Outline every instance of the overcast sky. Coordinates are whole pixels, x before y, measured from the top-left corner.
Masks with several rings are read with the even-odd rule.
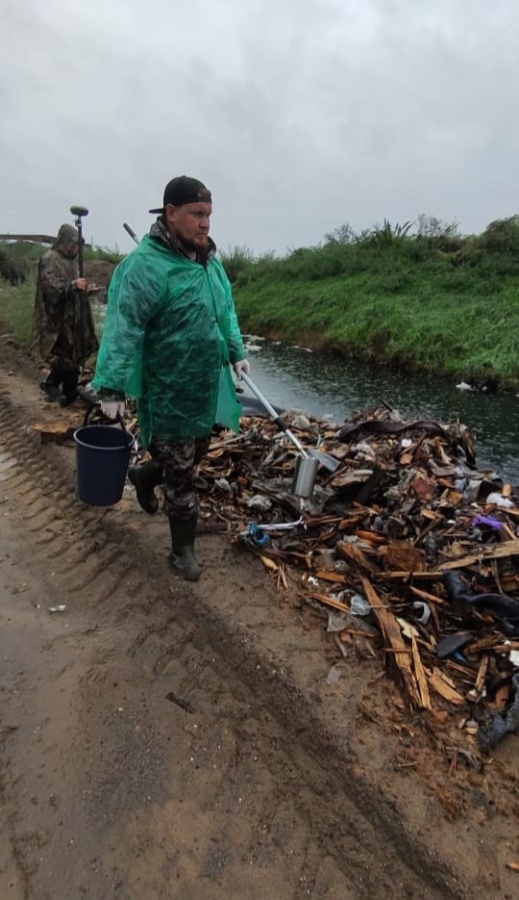
[[[214,193],[212,235],[221,249],[245,245],[256,253],[287,250],[320,242],[325,234],[347,221],[358,231],[384,219],[401,223],[425,213],[459,223],[463,233],[480,232],[491,220],[519,212],[519,2],[511,0],[297,0],[0,0],[0,232],[55,232],[62,222],[71,221],[70,204],[86,204],[85,237],[100,245],[130,250],[133,245],[121,226],[125,220],[142,236],[154,219],[146,210],[161,204],[164,185],[173,175],[186,174],[201,178]]]

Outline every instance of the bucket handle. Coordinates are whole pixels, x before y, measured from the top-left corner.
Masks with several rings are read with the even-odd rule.
[[[87,409],[84,416],[83,423],[83,427],[87,427],[89,420],[91,414],[95,408],[95,404],[90,404]]]
[[[96,406],[95,404],[91,404],[86,411],[83,422],[83,427],[87,426],[91,415]],[[116,420],[121,427],[124,432],[128,434],[131,434],[126,427],[122,415],[119,413],[117,413]],[[134,435],[131,435],[133,440]]]
[[[129,432],[125,425],[124,420],[122,415],[118,411],[116,418],[122,429],[126,434],[130,434],[132,438],[133,441],[134,439],[134,435]]]
[[[127,429],[122,416],[119,412],[116,418],[117,422],[121,427],[124,433],[131,436],[132,442],[132,447],[131,452],[135,454],[138,452],[137,445],[137,439],[135,435]],[[95,404],[91,404],[86,411],[83,422],[83,427],[87,426],[91,415],[96,406]]]

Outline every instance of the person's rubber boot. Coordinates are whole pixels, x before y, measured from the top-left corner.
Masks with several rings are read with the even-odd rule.
[[[74,403],[78,396],[74,394],[72,395],[64,395],[60,398],[59,403],[62,408],[66,408],[70,406]]]
[[[68,407],[77,399],[77,390],[80,372],[80,369],[65,369],[63,375],[63,398],[60,402],[61,407]]]
[[[59,387],[52,383],[48,381],[44,381],[39,384],[41,390],[46,393],[50,400],[59,402],[60,405],[64,398],[63,394]]]
[[[169,559],[171,568],[186,580],[196,581],[200,578],[201,568],[194,554],[194,548],[197,523],[197,513],[188,520],[181,520],[174,517],[169,517],[172,546],[172,551]]]
[[[162,466],[154,460],[150,460],[143,464],[130,467],[128,474],[129,480],[136,490],[137,499],[142,509],[149,514],[155,514],[159,507],[158,500],[153,489],[162,483],[163,477],[162,470]]]

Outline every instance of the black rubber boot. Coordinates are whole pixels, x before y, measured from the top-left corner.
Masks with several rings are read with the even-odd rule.
[[[60,388],[53,384],[47,381],[40,382],[40,389],[47,394],[50,400],[56,401],[60,403],[64,400],[64,396]]]
[[[172,551],[169,558],[171,568],[185,579],[191,581],[197,581],[201,573],[201,568],[194,555],[194,548],[197,520],[197,513],[188,520],[181,520],[170,516],[169,520],[171,533]]]
[[[72,404],[77,397],[77,390],[80,372],[80,369],[65,369],[63,375],[63,392],[64,396],[60,403],[61,406],[66,407]]]
[[[155,514],[158,510],[159,506],[157,498],[153,489],[162,483],[163,479],[163,472],[162,465],[154,460],[150,460],[142,465],[130,467],[128,474],[129,479],[131,483],[135,488],[138,501],[143,510],[150,514]]]
[[[60,365],[54,364],[52,366],[46,380],[40,383],[40,389],[46,393],[49,398],[60,403],[63,399],[64,395],[61,389],[64,377],[64,370]]]

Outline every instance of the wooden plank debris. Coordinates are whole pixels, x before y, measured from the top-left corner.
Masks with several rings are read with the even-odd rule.
[[[487,560],[509,558],[519,554],[519,539],[515,539],[499,544],[488,546],[481,546],[477,552],[443,563],[436,567],[435,573],[443,573],[455,569],[465,568],[473,565],[477,563],[482,563]]]
[[[280,590],[309,602],[325,619],[340,613],[348,624],[332,642],[333,653],[344,655],[339,647],[354,646],[359,660],[368,655],[361,647],[369,644],[372,653],[383,657],[388,669],[401,686],[407,703],[447,729],[450,717],[471,718],[475,701],[478,715],[507,705],[514,697],[511,679],[518,666],[519,617],[499,615],[500,597],[511,611],[519,600],[519,501],[511,485],[491,482],[488,471],[475,469],[474,443],[467,429],[457,423],[447,426],[429,421],[404,422],[389,405],[356,414],[340,429],[311,416],[311,429],[301,430],[290,412],[283,416],[307,448],[316,446],[315,433],[324,438],[322,445],[340,462],[334,473],[319,468],[314,496],[303,503],[291,493],[291,478],[298,454],[269,420],[251,416],[243,419],[239,436],[224,432],[213,438],[210,451],[200,466],[201,522],[223,524],[232,540],[258,555]],[[478,609],[463,597],[485,593],[495,597],[493,610]],[[464,588],[457,599],[449,593],[448,575],[459,570]],[[264,524],[270,527],[260,544],[249,531],[249,524],[260,528]],[[258,493],[270,501],[264,510],[246,505]],[[487,496],[498,491],[504,503],[487,503]],[[358,626],[350,621],[357,614]]]
[[[58,444],[62,444],[67,441],[72,440],[75,430],[81,426],[83,421],[83,415],[74,414],[76,415],[66,417],[53,422],[36,423],[30,426],[32,430],[40,434],[41,442],[44,445],[53,443]]]
[[[401,629],[389,607],[377,593],[366,577],[360,577],[366,598],[372,609],[386,641],[394,653],[393,659],[401,675],[402,680],[410,700],[420,706],[421,700],[412,667],[407,648],[403,639]]]

